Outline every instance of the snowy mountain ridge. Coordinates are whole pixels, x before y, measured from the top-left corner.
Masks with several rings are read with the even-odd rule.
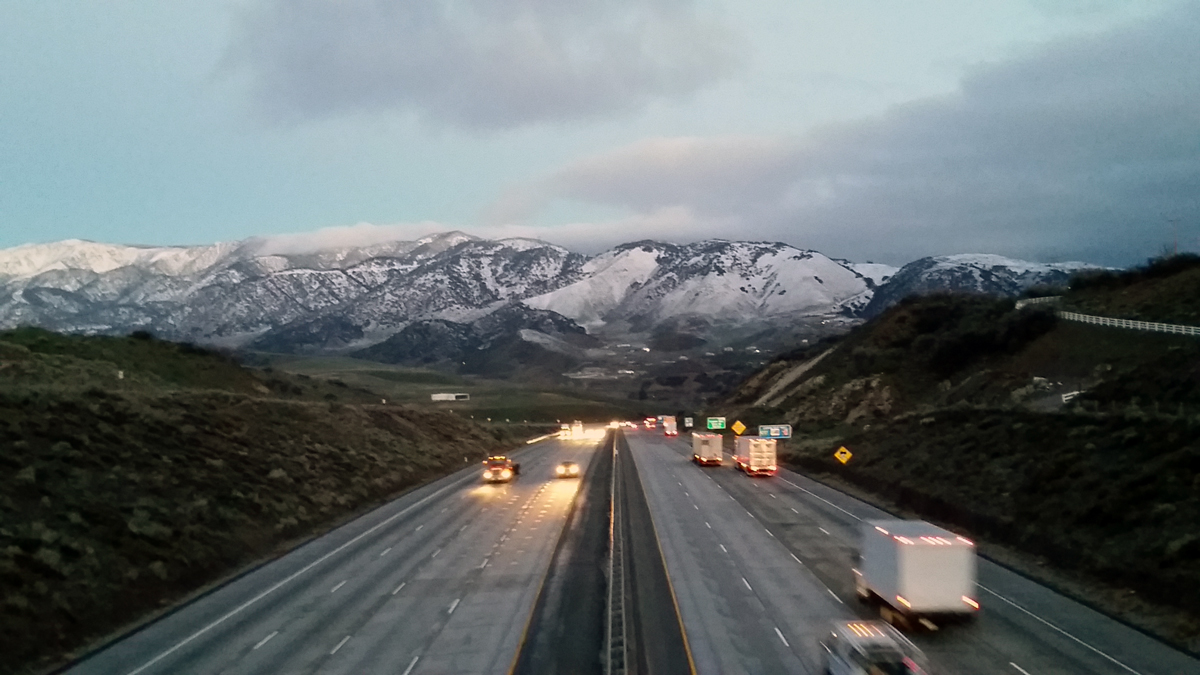
[[[918,260],[902,268],[832,259],[818,252],[780,243],[711,240],[686,245],[647,241],[623,244],[591,258],[533,239],[486,240],[459,232],[444,232],[412,241],[391,241],[365,246],[314,246],[304,238],[274,237],[190,247],[135,247],[73,240],[0,249],[0,329],[30,324],[67,332],[124,333],[144,329],[169,339],[275,351],[315,352],[360,350],[385,341],[419,322],[438,321],[467,326],[516,303],[535,313],[508,312],[502,325],[535,342],[545,311],[596,336],[627,342],[630,337],[680,333],[715,344],[775,327],[821,324],[836,316],[845,321],[877,310],[907,293],[952,288],[1012,295],[1031,285],[1062,280],[1082,263],[1045,265],[985,255],[951,256]]]

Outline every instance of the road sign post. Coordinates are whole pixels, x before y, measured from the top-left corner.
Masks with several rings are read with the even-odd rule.
[[[774,425],[760,425],[758,435],[764,438],[787,439],[791,438],[792,434],[792,430],[791,425],[785,424],[778,424]]]

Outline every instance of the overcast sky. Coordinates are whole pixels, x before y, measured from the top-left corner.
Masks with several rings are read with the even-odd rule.
[[[535,236],[589,254],[619,242],[648,238],[685,242],[709,237],[782,241],[841,257],[899,264],[926,255],[981,251],[1039,260],[1133,264],[1172,245],[1200,250],[1200,2],[1141,0],[427,0],[202,0],[159,3],[129,0],[17,0],[0,4],[0,247],[71,238],[131,244],[189,244],[298,233],[288,245],[357,244],[456,229],[484,236]]]

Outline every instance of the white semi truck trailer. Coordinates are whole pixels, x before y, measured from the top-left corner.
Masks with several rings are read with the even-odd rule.
[[[751,476],[774,476],[777,470],[776,451],[776,440],[756,437],[738,436],[735,441],[734,463],[736,468]]]
[[[702,433],[692,433],[693,461],[700,466],[721,466],[723,462],[723,439],[720,434]]]
[[[939,621],[968,618],[978,611],[976,547],[972,541],[924,521],[902,520],[872,520],[863,523],[858,565],[855,569],[857,597],[863,602],[878,602],[881,618],[899,627],[936,629]]]

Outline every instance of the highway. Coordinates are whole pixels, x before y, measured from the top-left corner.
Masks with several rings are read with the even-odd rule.
[[[878,618],[855,600],[851,563],[861,520],[891,516],[858,500],[785,470],[773,478],[749,478],[727,466],[703,468],[691,464],[688,437],[668,438],[648,430],[624,434],[648,502],[698,674],[821,673],[822,651],[818,642],[830,621],[841,618]],[[1193,675],[1200,672],[1200,662],[1003,567],[981,559],[979,570],[982,610],[973,622],[913,636],[939,674],[1070,675]]]
[[[554,465],[565,459],[575,460],[585,472],[600,442],[596,440],[548,440],[512,454],[522,464],[519,478],[508,484],[483,485],[478,463],[413,491],[205,595],[66,669],[68,675],[111,675],[297,673],[489,674],[510,672],[525,637],[526,628],[580,480],[554,478]]]

